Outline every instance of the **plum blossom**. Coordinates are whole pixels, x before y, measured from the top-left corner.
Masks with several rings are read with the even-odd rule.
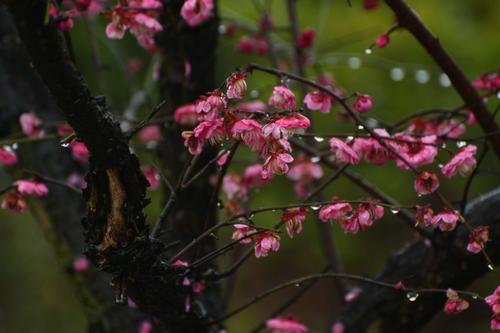
[[[490,328],[493,330],[500,330],[500,286],[498,286],[495,290],[493,294],[490,295],[485,298],[485,302],[489,305],[493,313],[493,315],[490,324]]]
[[[332,199],[333,204],[329,205],[326,205],[322,207],[319,213],[319,217],[324,223],[331,220],[335,220],[339,221],[347,218],[347,216],[352,212],[352,207],[349,203],[345,202],[341,202],[335,203],[338,199],[334,196]]]
[[[224,120],[223,118],[219,118],[214,120],[207,120],[202,122],[193,130],[193,134],[195,138],[204,142],[208,141],[212,144],[220,143],[224,140],[226,135],[223,124]]]
[[[460,298],[457,292],[453,289],[449,288],[446,293],[448,299],[447,300],[444,307],[444,312],[447,314],[458,314],[464,311],[469,307],[469,303],[465,300]]]
[[[5,194],[1,204],[1,208],[9,210],[13,212],[20,213],[24,212],[27,208],[27,204],[25,200],[17,193],[15,193],[9,192]]]
[[[476,160],[474,156],[476,154],[477,148],[475,145],[468,145],[461,149],[447,164],[443,166],[441,170],[444,175],[449,178],[453,176],[458,172],[463,175],[469,174],[475,169],[476,165]]]
[[[305,197],[307,194],[307,184],[311,183],[314,179],[320,179],[323,175],[323,171],[320,165],[312,162],[310,158],[303,156],[299,156],[301,157],[297,158],[287,174],[287,177],[293,181],[294,181],[294,190],[296,194],[300,197]]]
[[[81,142],[75,141],[74,140],[70,143],[69,147],[70,147],[73,159],[82,164],[84,164],[88,161],[89,155],[89,151],[85,144]]]
[[[152,165],[146,165],[141,168],[149,184],[150,188],[154,191],[158,188],[160,180],[160,175],[157,169]]]
[[[483,74],[478,78],[473,81],[472,82],[472,86],[476,89],[484,90],[488,91],[500,88],[500,73],[486,73],[484,74]]]
[[[432,225],[437,226],[443,231],[451,231],[455,229],[457,223],[460,219],[459,215],[455,212],[448,209],[444,209],[443,211],[437,214],[432,218],[431,223]]]
[[[335,102],[334,98],[325,92],[319,90],[315,90],[306,94],[304,99],[304,103],[310,110],[319,111],[322,113],[329,113],[330,111],[331,105]]]
[[[269,46],[266,40],[261,36],[250,37],[248,36],[243,36],[238,42],[236,48],[238,52],[245,53],[255,53],[261,55],[266,55],[269,50]]]
[[[439,179],[437,175],[431,172],[425,171],[419,174],[414,183],[414,188],[416,192],[419,196],[429,194],[435,192],[439,186]]]
[[[335,160],[339,162],[351,164],[359,164],[360,158],[357,152],[342,140],[335,138],[331,138],[329,141],[331,151],[333,154]]]
[[[57,22],[57,26],[58,30],[63,31],[68,31],[73,28],[74,24],[73,17],[75,15],[75,11],[74,10],[62,11],[58,11],[58,10],[55,6],[51,5],[50,5],[48,9],[48,13],[53,20]]]
[[[313,45],[316,34],[315,30],[311,28],[305,28],[299,35],[296,42],[297,47],[302,48],[309,48]]]
[[[357,298],[362,291],[362,288],[360,287],[353,287],[345,294],[344,298],[345,302],[351,302]]]
[[[282,215],[281,219],[285,224],[286,231],[290,238],[293,238],[294,235],[299,234],[302,230],[302,225],[308,213],[308,209],[301,207],[294,208],[290,208],[285,210]]]
[[[426,205],[422,206],[418,205],[416,207],[416,215],[415,213],[416,221],[416,225],[419,226],[424,226],[428,227],[433,225],[432,221],[433,217],[433,213],[434,213],[430,205]]]
[[[86,188],[87,184],[86,180],[85,180],[84,176],[76,172],[73,172],[67,177],[66,182],[68,185],[73,186],[77,188],[82,189]]]
[[[151,321],[149,320],[143,320],[139,325],[138,329],[138,333],[152,333],[153,331],[153,325]]]
[[[184,131],[181,133],[183,140],[184,138],[184,145],[188,150],[190,154],[195,155],[199,155],[201,152],[203,148],[205,141],[200,139],[196,138],[193,132],[194,131]]]
[[[486,243],[489,239],[489,227],[487,226],[480,226],[475,228],[469,236],[469,241],[467,246],[467,250],[472,253],[477,253],[481,252],[484,248]]]
[[[73,260],[72,265],[73,271],[74,271],[78,273],[83,273],[88,271],[90,267],[90,262],[86,256],[82,255],[77,257]]]
[[[17,164],[17,157],[16,153],[12,150],[4,147],[5,148],[0,147],[0,165],[12,166],[13,165]]]
[[[438,152],[436,145],[436,136],[432,135],[421,137],[417,137],[402,135],[397,135],[396,138],[407,141],[408,142],[399,142],[395,145],[392,145],[402,158],[396,158],[396,165],[403,169],[409,169],[408,163],[415,168],[422,165],[431,164],[434,160]]]
[[[261,151],[265,143],[265,139],[263,135],[262,126],[260,123],[253,119],[242,119],[238,120],[231,125],[229,132],[232,137],[236,139],[242,140],[252,151],[257,152]]]
[[[219,112],[227,106],[227,102],[225,97],[223,93],[219,90],[215,90],[206,96],[200,96],[196,102],[196,111],[200,116],[204,120],[213,120],[217,118]]]
[[[226,95],[228,99],[240,99],[244,97],[246,93],[247,89],[247,85],[245,80],[249,73],[243,72],[237,72],[230,75],[226,81],[227,89]]]
[[[269,105],[277,109],[292,110],[296,109],[296,99],[294,94],[291,90],[281,84],[280,86],[274,86],[272,94],[268,101]]]
[[[383,146],[380,143],[377,139],[373,138],[356,138],[351,148],[361,156],[363,156],[365,160],[376,165],[380,165],[385,163],[393,158],[393,155]],[[374,129],[374,131],[378,136],[383,137],[389,137],[388,132],[384,129]],[[392,146],[393,143],[386,140],[385,142],[389,145]]]
[[[19,119],[22,130],[23,133],[29,137],[33,137],[34,138],[43,136],[45,134],[43,130],[43,123],[41,119],[37,117],[37,115],[33,112],[29,112],[21,114]]]
[[[252,237],[246,237],[252,235],[256,233],[257,230],[251,226],[244,224],[235,224],[234,226],[236,230],[233,232],[232,237],[233,240],[240,240],[241,245],[242,244],[248,244],[252,242]]]
[[[278,234],[271,231],[267,231],[257,235],[254,237],[255,243],[254,251],[257,258],[263,257],[267,256],[270,252],[277,252],[280,247],[280,238]]]
[[[181,125],[188,126],[193,126],[197,124],[198,122],[198,115],[196,111],[196,105],[193,103],[189,103],[191,104],[186,104],[179,107],[178,107],[174,113],[174,121],[179,124]]]
[[[278,175],[286,174],[289,169],[288,164],[294,161],[293,157],[289,154],[281,150],[271,154],[266,160],[263,166],[262,177],[266,179],[270,178],[273,174]]]
[[[253,189],[261,187],[268,183],[270,180],[270,178],[263,178],[262,175],[263,168],[262,165],[257,163],[258,164],[254,164],[247,166],[244,172],[243,177],[243,181],[249,189]]]
[[[205,21],[213,15],[214,1],[212,0],[185,0],[185,1],[181,9],[181,15],[186,22],[189,26],[194,27],[199,25]]]
[[[270,122],[263,127],[263,134],[267,137],[271,136],[276,139],[287,139],[291,135],[304,132],[311,125],[310,120],[306,117],[298,113],[290,113],[284,116],[278,116],[274,121]]]
[[[238,198],[241,199],[246,199],[247,195],[247,188],[243,182],[242,178],[238,175],[234,173],[230,173],[225,175],[223,179],[222,188],[226,194],[228,199]]]
[[[138,134],[138,138],[144,143],[149,144],[149,143],[156,144],[161,140],[161,127],[158,125],[148,125],[141,129]]]
[[[243,112],[254,113],[262,113],[266,111],[266,104],[261,101],[257,100],[253,100],[255,101],[245,102],[241,102],[233,106],[232,109],[235,110]]]
[[[377,37],[375,41],[375,45],[379,48],[384,48],[389,44],[390,40],[389,35],[385,33]]]
[[[358,112],[359,113],[369,112],[372,108],[373,104],[373,100],[371,96],[369,95],[365,95],[358,93],[356,95],[356,99],[353,105],[354,111]]]
[[[309,332],[307,327],[298,321],[291,317],[287,316],[287,317],[283,316],[269,319],[266,322],[266,328],[272,333],[307,333]]]
[[[48,190],[47,186],[43,183],[35,180],[19,180],[14,182],[17,188],[17,190],[20,194],[25,195],[41,196],[45,196],[48,194]]]

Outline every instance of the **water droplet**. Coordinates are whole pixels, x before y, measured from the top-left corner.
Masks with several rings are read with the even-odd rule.
[[[222,201],[220,200],[218,200],[217,203],[217,208],[219,209],[223,209],[224,207],[224,205]]]
[[[411,291],[407,293],[406,296],[409,301],[412,302],[416,301],[418,299],[419,295],[418,293],[414,291]]]
[[[420,193],[417,194],[418,197],[422,197],[423,195]]]
[[[496,96],[497,96],[498,99],[500,99],[500,92],[498,92]]]
[[[440,168],[443,168],[444,165],[442,164],[438,164],[439,169]]]
[[[443,87],[449,87],[451,86],[451,82],[448,76],[444,73],[442,73],[439,77],[439,84]]]
[[[363,130],[364,128],[364,126],[362,125],[358,125],[357,129],[359,130]]]
[[[359,69],[361,67],[362,63],[361,59],[357,57],[350,57],[348,60],[348,66],[352,69]]]
[[[373,53],[371,52],[373,52],[371,48],[367,48],[366,50],[365,48],[365,54],[369,55]]]
[[[400,211],[400,209],[398,208],[391,208],[391,213],[396,214],[398,214]]]
[[[456,144],[457,147],[460,148],[461,148],[467,145],[467,142],[463,141],[457,141]]]
[[[253,98],[255,98],[259,97],[260,94],[258,90],[251,90],[250,92],[250,96]]]
[[[315,156],[311,158],[311,162],[316,163],[318,163],[321,159],[321,157],[317,156]]]
[[[400,81],[404,79],[405,73],[403,69],[398,67],[396,67],[391,69],[390,74],[391,79],[395,81]]]
[[[473,294],[472,297],[472,299],[478,299],[479,297],[479,295],[475,294]]]
[[[316,136],[315,135],[314,140],[318,142],[322,142],[326,139],[323,137]]]
[[[415,79],[418,83],[423,84],[427,83],[430,79],[430,75],[428,71],[426,70],[417,70],[415,73]]]
[[[372,118],[368,118],[366,121],[366,122],[368,126],[368,127],[373,128],[374,128],[378,127],[379,123],[376,119]]]
[[[256,215],[253,213],[249,215],[248,218],[249,219],[251,219]]]
[[[447,146],[446,143],[442,143],[444,144],[441,144],[441,148],[444,149],[446,149]]]
[[[299,287],[302,285],[299,283],[297,283],[296,282],[295,287]]]
[[[311,206],[309,207],[313,210],[318,210],[322,207],[320,206]]]
[[[14,143],[13,142],[12,147],[13,150],[17,150],[19,146],[18,143]]]
[[[220,25],[219,24],[218,29],[219,34],[223,35],[226,34],[227,31],[227,27],[224,25]]]
[[[127,302],[127,298],[125,294],[123,293],[119,293],[121,294],[117,294],[115,298],[115,303],[118,304],[125,304]]]
[[[61,147],[65,148],[69,147],[69,143],[67,142],[63,142],[61,145]]]
[[[354,139],[354,137],[352,136],[347,136],[346,141],[349,142],[353,141]]]
[[[496,268],[492,265],[494,264],[488,264],[488,269],[492,271]]]

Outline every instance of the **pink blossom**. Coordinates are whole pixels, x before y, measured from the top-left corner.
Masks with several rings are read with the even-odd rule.
[[[177,259],[179,260],[174,261],[174,263],[172,263],[172,267],[173,266],[188,267],[190,265],[185,261],[181,260]]]
[[[246,36],[243,36],[238,42],[236,48],[239,52],[244,53],[253,53],[256,47],[256,42],[254,38]]]
[[[266,184],[270,181],[270,179],[266,179],[262,177],[262,173],[263,169],[262,165],[258,164],[254,164],[247,167],[244,172],[243,179],[243,183],[249,188],[257,188],[261,187]]]
[[[255,243],[254,251],[257,258],[264,257],[268,255],[272,251],[277,252],[280,247],[280,239],[279,235],[271,231],[267,231],[257,235],[254,237]]]
[[[147,143],[158,143],[161,139],[161,127],[158,125],[148,125],[141,129],[138,134],[138,137],[142,142]]]
[[[416,192],[419,196],[424,195],[426,195],[435,192],[439,186],[439,179],[437,175],[431,172],[425,171],[419,174],[414,183],[414,187]]]
[[[46,185],[44,183],[33,180],[19,180],[14,182],[14,183],[17,187],[18,192],[23,195],[44,196],[48,195],[48,189]]]
[[[138,328],[138,333],[152,333],[153,331],[153,325],[150,320],[143,320],[140,324]]]
[[[380,165],[385,163],[393,158],[393,155],[383,146],[380,143],[377,139],[373,138],[356,138],[352,146],[353,150],[359,154],[360,156],[363,155],[364,159],[369,162],[378,165]],[[374,129],[374,131],[378,136],[383,137],[389,137],[389,135],[385,129]],[[387,144],[394,147],[392,143],[387,140],[384,140]]]
[[[435,128],[435,132],[438,137],[450,138],[451,139],[456,139],[462,136],[464,133],[466,129],[464,124],[454,119],[449,119],[451,120],[444,120],[438,123],[437,124]]]
[[[77,161],[82,164],[84,164],[88,161],[89,155],[89,151],[85,145],[84,143],[76,141],[73,140],[70,144],[69,147],[70,147],[73,159]]]
[[[227,106],[227,102],[222,92],[217,89],[206,96],[200,96],[196,102],[196,112],[201,116],[203,120],[213,120],[217,118],[220,111],[221,111]]]
[[[439,226],[439,228],[443,231],[451,231],[455,229],[456,225],[459,220],[459,215],[455,212],[448,209],[444,209],[443,211],[435,215],[432,219],[431,224],[435,226]]]
[[[205,21],[213,15],[214,4],[213,0],[185,0],[185,1],[181,9],[181,15],[188,25],[192,27],[199,25]]]
[[[131,308],[135,309],[138,308],[137,304],[133,301],[131,297],[128,297],[127,302],[128,307]]]
[[[294,208],[290,208],[285,210],[282,215],[281,219],[285,224],[286,231],[291,239],[295,234],[299,234],[302,230],[302,225],[308,213],[308,209],[301,207]]]
[[[428,227],[433,225],[432,221],[433,217],[433,213],[434,213],[430,205],[426,205],[422,206],[417,205],[416,208],[416,215],[415,213],[416,219],[416,224],[419,226],[424,226]]]
[[[343,141],[339,139],[335,138],[331,138],[329,141],[331,151],[333,154],[335,160],[339,162],[353,164],[359,164],[360,158],[357,152]]]
[[[463,175],[469,174],[475,169],[476,165],[476,160],[474,156],[477,150],[477,147],[473,145],[468,145],[461,149],[447,164],[443,166],[441,170],[444,175],[449,178],[453,176],[458,172]]]
[[[253,101],[247,102],[241,102],[235,105],[234,105],[232,109],[239,111],[251,113],[262,113],[266,111],[266,104],[261,101],[257,100]]]
[[[247,189],[240,176],[234,173],[228,173],[223,179],[222,188],[228,199],[238,198],[245,199],[247,195]]]
[[[276,318],[268,319],[266,322],[266,328],[272,333],[308,333],[308,328],[302,324],[298,321],[291,317],[285,317],[281,316]]]
[[[73,17],[75,14],[74,10],[70,10],[65,12],[58,12],[57,8],[55,6],[51,5],[50,4],[48,11],[49,15],[57,22],[57,26],[58,30],[63,31],[69,31],[74,25]]]
[[[438,150],[436,146],[436,136],[432,135],[421,137],[417,137],[402,135],[397,135],[396,138],[407,141],[408,142],[398,142],[392,145],[402,158],[396,158],[396,162],[397,166],[403,169],[409,169],[408,163],[414,167],[416,167],[432,163],[437,154]]]
[[[41,121],[33,111],[28,113],[22,113],[19,119],[20,123],[23,133],[29,137],[35,137],[33,138],[44,136],[43,125],[42,119]]]
[[[226,96],[230,99],[240,99],[244,97],[246,93],[247,89],[247,85],[245,79],[248,75],[248,73],[242,72],[237,72],[230,75],[226,82],[227,87],[227,91]]]
[[[383,34],[379,36],[378,36],[375,41],[375,45],[379,48],[384,48],[389,44],[390,40],[389,35],[387,34]]]
[[[273,92],[271,96],[268,101],[269,105],[277,109],[292,110],[296,109],[296,99],[294,94],[291,90],[284,86],[280,85],[273,88]]]
[[[353,287],[345,294],[344,298],[345,302],[351,302],[357,298],[362,291],[362,288],[358,287]]]
[[[151,190],[155,191],[158,188],[160,180],[160,175],[157,169],[152,165],[146,165],[141,168],[147,180],[151,189]]]
[[[406,288],[406,287],[403,282],[404,281],[399,280],[395,285],[394,288],[397,290],[405,290]]]
[[[337,322],[333,324],[331,329],[331,333],[344,333],[344,327],[343,323],[339,322]]]
[[[310,120],[306,117],[298,113],[290,113],[284,116],[278,117],[273,121],[269,123],[264,126],[263,131],[264,136],[268,137],[271,136],[277,139],[288,138],[289,135],[305,132],[304,131],[311,126]]]
[[[226,164],[228,161],[228,159],[231,154],[231,152],[227,150],[221,150],[223,151],[219,152],[217,162],[216,162],[218,166],[222,166]]]
[[[90,267],[90,262],[87,258],[87,257],[82,255],[75,258],[72,263],[73,270],[78,273],[83,273],[88,271]]]
[[[372,225],[375,220],[381,219],[384,215],[384,210],[383,206],[378,205],[374,202],[375,203],[365,203],[359,204],[353,216],[357,217],[357,221],[359,225],[360,230],[364,230],[367,227]]]
[[[85,180],[84,176],[76,172],[73,172],[68,176],[66,180],[67,184],[73,186],[77,188],[82,189],[86,188],[87,184],[86,180]]]
[[[301,181],[310,181],[315,179],[319,179],[323,176],[323,172],[320,165],[312,162],[310,158],[302,156],[302,157],[297,158],[295,162],[291,167],[288,173],[287,172],[287,177],[296,182]]]
[[[242,244],[247,244],[252,242],[252,238],[248,236],[255,234],[256,230],[256,229],[248,225],[244,224],[235,224],[234,226],[236,230],[233,232],[232,237],[233,240],[240,240],[241,245]]]
[[[373,101],[371,96],[357,93],[356,95],[356,99],[353,105],[354,111],[361,113],[367,112],[371,110],[373,105]]]
[[[74,131],[72,127],[66,122],[60,122],[57,126],[57,134],[62,137],[65,137],[70,135],[75,132]]]
[[[493,313],[493,316],[491,322],[491,329],[494,330],[500,330],[500,286],[498,286],[493,293],[485,298],[485,302],[489,305]]]
[[[305,28],[300,34],[296,42],[297,47],[302,48],[309,48],[313,45],[316,33],[315,29],[309,28]]]
[[[444,307],[444,312],[447,314],[458,314],[464,311],[469,307],[469,303],[465,300],[460,298],[457,292],[449,287],[446,294],[448,299]]]
[[[202,293],[205,288],[205,284],[201,281],[195,281],[192,285],[192,289],[193,293],[198,294]]]
[[[16,193],[9,192],[5,194],[1,204],[1,208],[9,210],[13,212],[20,213],[24,212],[27,208],[27,204],[25,200],[18,194]]]
[[[288,164],[294,161],[293,157],[289,154],[282,151],[278,151],[271,154],[266,160],[263,166],[262,177],[266,179],[272,177],[270,176],[274,174],[279,175],[286,174],[289,169]]]
[[[231,125],[229,132],[232,137],[236,139],[242,140],[252,151],[257,152],[261,151],[265,143],[265,138],[264,138],[261,124],[255,120],[251,119],[242,119],[238,120]]]
[[[498,73],[486,73],[484,74],[483,74],[478,78],[472,82],[472,86],[477,89],[484,90],[488,91],[500,88],[500,74]]]
[[[308,109],[313,110],[317,110],[323,113],[329,113],[331,106],[335,100],[331,96],[325,92],[319,90],[315,90],[305,95],[304,102],[308,108]]]
[[[333,204],[324,206],[321,209],[319,213],[319,217],[324,223],[331,220],[335,220],[339,221],[344,219],[351,213],[352,209],[351,205],[346,202],[340,202],[336,203],[337,199],[338,198],[334,197],[332,199]]]
[[[488,242],[489,238],[489,227],[487,226],[480,226],[475,228],[469,236],[469,241],[467,246],[467,250],[472,253],[477,253],[481,252],[484,248],[485,247],[485,243]]]
[[[197,124],[198,122],[198,115],[196,111],[196,105],[193,103],[189,103],[191,104],[186,104],[181,106],[177,108],[174,114],[174,121],[179,124],[181,125],[188,126],[193,126]]]
[[[0,165],[12,166],[13,165],[17,164],[17,157],[16,153],[12,150],[5,148],[0,147]]]
[[[467,114],[467,124],[471,126],[477,125],[477,119],[475,117],[474,113],[470,111],[468,111]]]
[[[195,155],[199,155],[201,152],[203,148],[205,141],[195,137],[195,136],[192,131],[183,131],[181,135],[184,140],[184,146],[189,149],[188,150],[190,154]]]
[[[225,139],[226,135],[223,125],[224,120],[223,118],[219,118],[214,120],[207,120],[200,123],[193,131],[194,137],[202,141],[208,141],[212,144],[220,143]]]
[[[496,314],[492,316],[490,323],[490,329],[493,330],[500,330],[500,315]]]

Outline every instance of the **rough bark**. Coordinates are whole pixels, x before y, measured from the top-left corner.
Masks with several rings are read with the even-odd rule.
[[[375,279],[392,283],[402,281],[407,287],[424,288],[445,288],[464,289],[478,278],[482,276],[490,270],[481,254],[472,254],[465,249],[470,235],[462,224],[452,234],[438,233],[430,245],[430,239],[421,239],[392,255],[383,270]],[[347,333],[364,332],[376,322],[380,322],[383,332],[416,332],[426,324],[437,313],[442,310],[446,297],[442,294],[421,294],[415,302],[408,301],[403,291],[393,290],[367,285],[356,299],[344,307],[337,319],[344,323]],[[482,226],[489,226],[491,239],[486,248],[488,254],[495,264],[500,263],[500,212],[497,208],[500,203],[500,188],[476,199],[468,205],[465,216],[472,227]]]

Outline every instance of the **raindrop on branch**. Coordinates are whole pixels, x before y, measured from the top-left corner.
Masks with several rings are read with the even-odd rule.
[[[398,214],[400,211],[400,209],[398,208],[391,208],[391,212],[394,214]]]
[[[413,302],[417,300],[419,296],[419,294],[417,292],[413,291],[409,291],[406,295],[407,299],[411,302]]]
[[[317,136],[315,136],[314,139],[316,142],[322,142],[326,139],[325,138]]]
[[[457,147],[460,148],[461,148],[467,145],[467,142],[463,141],[457,141],[456,144]]]
[[[398,67],[396,67],[391,69],[390,74],[391,79],[395,81],[400,81],[404,79],[405,73],[403,69]]]

